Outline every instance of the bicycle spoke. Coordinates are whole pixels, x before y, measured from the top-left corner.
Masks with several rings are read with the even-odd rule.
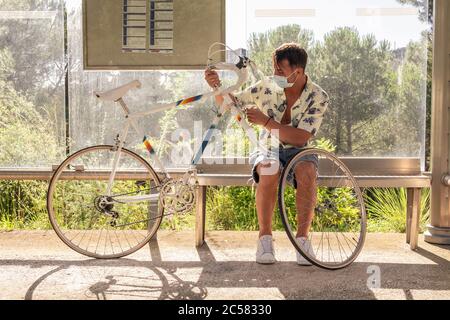
[[[117,234],[116,229],[112,229],[114,230],[114,233],[117,239],[118,243],[120,247],[120,250],[123,251],[124,251],[121,244],[120,239]]]
[[[96,254],[97,252],[100,241],[102,232],[103,232],[103,229],[101,229],[100,234],[98,238],[97,245],[95,251]]]

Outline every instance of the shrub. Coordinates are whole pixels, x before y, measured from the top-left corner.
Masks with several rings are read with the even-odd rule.
[[[366,207],[368,218],[368,232],[406,232],[406,221],[407,195],[406,188],[371,188],[366,191],[365,196]],[[430,202],[430,189],[422,189],[421,199],[420,228],[423,231],[429,218]]]

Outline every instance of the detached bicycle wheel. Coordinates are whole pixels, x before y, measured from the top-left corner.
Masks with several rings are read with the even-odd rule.
[[[328,269],[338,269],[346,267],[355,260],[363,247],[366,231],[366,215],[362,192],[350,171],[341,160],[331,153],[319,149],[311,148],[303,151],[292,158],[283,169],[280,179],[278,196],[281,219],[290,240],[298,252],[307,260],[317,266]],[[314,161],[318,161],[318,168],[315,172]],[[314,167],[314,175],[310,172]]]
[[[123,257],[136,251],[142,247],[154,236],[160,225],[163,214],[163,209],[158,200],[160,185],[159,178],[153,169],[143,158],[129,150],[123,148],[117,167],[116,175],[111,185],[111,192],[108,193],[108,184],[116,152],[114,146],[96,146],[81,150],[68,157],[58,168],[51,179],[47,196],[47,208],[51,224],[60,239],[71,248],[79,253],[90,257],[107,259]],[[138,201],[126,201],[125,197],[135,197]],[[153,195],[154,201],[148,201],[149,195]]]

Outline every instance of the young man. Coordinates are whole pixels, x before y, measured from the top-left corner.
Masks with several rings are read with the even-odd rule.
[[[254,166],[252,172],[253,179],[257,183],[256,198],[256,204],[259,226],[259,237],[256,258],[256,263],[269,264],[276,262],[272,236],[272,219],[277,197],[277,189],[281,168],[293,157],[309,145],[311,138],[317,134],[329,102],[328,94],[316,84],[312,82],[305,72],[308,57],[306,51],[297,44],[293,43],[285,43],[274,51],[273,58],[274,76],[262,80],[241,92],[232,96],[233,100],[242,106],[247,106],[246,113],[250,123],[261,126],[266,130],[261,130],[261,138],[266,139],[270,137],[277,139],[279,147],[265,153],[260,150],[251,155],[250,159]],[[317,156],[310,155],[303,158],[294,166],[292,182],[296,188],[297,224],[298,225],[297,236],[299,243],[307,248],[311,248],[307,235],[314,215],[317,193],[316,185],[318,162]],[[215,71],[206,69],[205,74],[205,79],[212,88],[220,85],[220,79]],[[311,265],[308,261],[297,253],[297,262],[301,265]],[[216,100],[219,105],[223,102],[223,97],[217,96]]]

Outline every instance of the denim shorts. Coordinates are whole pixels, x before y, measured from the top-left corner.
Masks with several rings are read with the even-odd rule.
[[[267,152],[269,153],[264,153],[258,150],[250,155],[250,163],[253,164],[252,173],[252,177],[255,183],[259,183],[259,175],[256,169],[259,164],[266,161],[273,160],[279,162],[279,171],[280,173],[290,160],[296,155],[307,148],[301,147],[281,148],[271,151]],[[314,163],[316,171],[316,179],[318,176],[318,168],[319,160],[317,154],[310,154],[300,158],[296,160],[296,162],[293,167],[294,169],[297,164],[304,161]],[[292,185],[296,188],[297,186],[293,169],[289,171],[287,179],[288,183]]]

